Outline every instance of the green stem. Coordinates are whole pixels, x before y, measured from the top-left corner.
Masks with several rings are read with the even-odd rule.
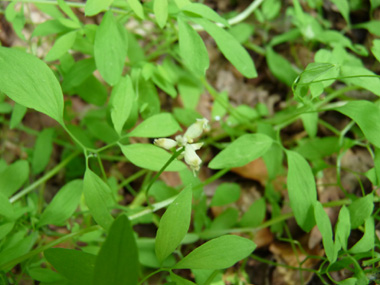
[[[77,236],[100,229],[101,229],[101,227],[97,225],[87,228],[83,229],[77,232],[71,233],[64,236],[51,242],[32,251],[8,262],[0,266],[0,271],[5,269],[8,268],[12,268],[16,265],[52,247],[64,242]]]
[[[30,185],[13,196],[9,199],[10,203],[12,203],[34,190],[37,187],[48,180],[56,174],[60,170],[65,166],[73,159],[81,153],[77,151],[73,153],[66,158],[60,163],[57,165],[51,170],[39,179]]]
[[[212,273],[205,282],[204,285],[208,285],[211,284],[211,283],[217,275],[219,271],[218,270],[214,270]]]
[[[142,284],[151,277],[158,273],[163,271],[167,271],[167,269],[161,268],[144,277],[138,284],[142,285],[140,284]]]

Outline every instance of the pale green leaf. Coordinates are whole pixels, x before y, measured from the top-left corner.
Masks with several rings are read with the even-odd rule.
[[[124,66],[125,60],[127,53],[127,38],[123,34],[112,12],[108,10],[104,15],[101,23],[96,32],[94,44],[94,55],[97,68],[106,82],[113,86],[120,80]]]
[[[336,261],[337,257],[337,252],[335,249],[333,239],[333,233],[331,223],[329,217],[323,208],[322,204],[318,201],[317,201],[314,206],[314,212],[316,223],[320,232],[322,236],[323,245],[325,250],[325,252],[330,263],[334,263]]]
[[[343,77],[347,76],[348,78],[340,79],[343,81],[348,84],[350,84],[362,87],[364,89],[368,90],[374,94],[378,96],[380,96],[380,80],[378,76],[373,72],[363,67],[354,66],[342,66],[340,76]],[[357,76],[358,77],[353,77],[353,76]]]
[[[29,166],[26,160],[18,160],[12,164],[0,173],[0,192],[7,197],[9,197],[15,193],[26,181],[29,175]]]
[[[176,249],[184,238],[189,229],[191,217],[192,193],[192,187],[187,185],[176,198],[169,206],[161,218],[156,237],[155,249],[156,255],[158,259],[161,263]]]
[[[175,282],[176,285],[194,285],[196,284],[180,276],[175,274],[171,271],[170,270],[170,275],[171,279]]]
[[[63,124],[63,96],[61,88],[57,79],[49,67],[43,62],[37,58],[29,54],[15,49],[0,47],[0,75],[0,91],[4,93],[17,103],[36,110],[45,114],[51,117],[61,124]]]
[[[366,219],[371,215],[374,208],[374,199],[373,194],[369,194],[364,197],[360,198],[356,200],[348,206],[351,228],[354,229],[358,228],[359,226],[363,224]]]
[[[200,246],[191,252],[181,260],[173,267],[176,269],[224,269],[232,266],[237,262],[251,254],[256,247],[255,243],[248,239],[233,235],[225,235],[211,240]]]
[[[174,118],[170,113],[161,113],[150,117],[145,120],[134,129],[128,134],[131,137],[148,137],[153,138],[166,137],[172,135],[181,130],[181,128],[177,122]]]
[[[207,50],[204,43],[202,39],[196,31],[180,17],[178,17],[179,38],[179,42],[180,54],[186,65],[193,71],[197,74],[204,75],[209,66],[209,59]]]
[[[95,221],[101,226],[107,230],[111,225],[114,220],[108,208],[109,201],[112,199],[112,194],[110,189],[108,185],[100,178],[93,172],[88,168],[85,173],[84,179],[83,190],[86,203]]]
[[[380,148],[380,109],[373,103],[368,101],[362,100],[358,100],[354,101],[348,102],[346,104],[335,109],[340,112],[354,120],[363,132],[368,141]]]
[[[72,31],[72,32],[67,33],[60,37],[56,40],[53,46],[48,53],[45,58],[46,61],[53,61],[58,59],[62,57],[73,45],[75,41],[77,33],[76,31]]]
[[[272,47],[268,47],[266,51],[266,58],[268,66],[271,71],[275,77],[279,79],[282,82],[289,86],[292,86],[293,82],[294,82],[298,75],[297,73],[288,60],[287,60],[283,57],[277,53],[273,51]]]
[[[119,284],[124,284],[137,285],[139,274],[138,252],[133,230],[130,222],[127,216],[121,214],[113,223],[109,231],[109,233],[104,243],[101,248],[96,261],[94,272],[94,284],[98,285]]]
[[[118,84],[113,88],[110,101],[112,107],[111,112],[111,116],[114,127],[117,133],[120,135],[124,125],[128,118],[131,112],[134,100],[135,100],[135,94],[130,76],[125,76],[127,77],[122,77]]]
[[[88,16],[93,16],[99,13],[108,9],[111,4],[112,4],[113,0],[87,0],[85,8],[85,15]]]
[[[217,155],[214,158],[209,164],[209,167],[213,169],[217,169],[237,167],[243,166],[266,153],[272,144],[272,139],[264,134],[245,134],[237,139],[228,146]]]
[[[364,234],[360,240],[348,251],[353,254],[362,253],[368,252],[373,250],[375,245],[375,227],[374,218],[372,217],[368,217],[365,221],[365,229]]]
[[[347,0],[332,0],[332,2],[336,5],[343,17],[349,25],[350,21],[350,9],[349,4]]]
[[[226,19],[222,17],[217,13],[209,7],[204,4],[198,3],[191,3],[181,8],[182,11],[188,12],[201,16],[206,19],[210,20],[214,22],[220,23],[227,27],[231,26],[230,25]]]
[[[373,45],[371,49],[371,50],[373,54],[376,58],[379,63],[380,61],[380,41],[379,39],[375,39],[374,41],[373,39]]]
[[[313,206],[317,200],[316,184],[315,183],[314,176],[310,167],[306,160],[300,155],[293,151],[286,151],[288,162],[288,170],[287,181],[289,198],[291,207],[298,225],[306,232],[310,231],[315,224],[314,213]]]
[[[341,246],[344,250],[347,250],[347,244],[351,229],[350,217],[350,213],[346,206],[343,206],[340,211],[339,214],[335,232],[335,243],[339,242]]]
[[[239,224],[243,227],[256,227],[260,225],[263,221],[265,219],[266,211],[266,202],[264,197],[263,197],[259,199],[258,199],[253,202],[249,208],[243,215],[241,219]]]
[[[303,124],[306,131],[308,135],[312,138],[316,137],[318,129],[318,113],[316,112],[308,112],[310,113],[305,113],[301,114],[300,118],[301,118]]]
[[[2,193],[0,191],[0,217],[2,216],[10,220],[13,220],[14,213],[14,209],[12,204],[9,201],[8,197],[7,197]]]
[[[236,183],[221,183],[216,189],[211,201],[210,206],[223,206],[237,201],[240,197],[241,189],[240,191],[240,186]]]
[[[236,39],[229,33],[215,24],[210,22],[207,20],[199,18],[190,18],[195,22],[201,25],[210,35],[215,41],[218,47],[223,54],[236,68],[239,71],[247,78],[252,78],[257,77],[257,73],[254,64],[250,55]]]
[[[21,104],[15,103],[11,117],[10,122],[10,129],[12,129],[19,125],[24,117],[27,111],[27,108]]]
[[[163,149],[151,144],[142,144],[120,145],[119,143],[120,148],[127,159],[137,166],[148,169],[154,171],[159,171],[166,163],[171,157],[169,153]],[[164,171],[180,171],[186,168],[185,164],[175,159]]]
[[[131,8],[133,11],[140,19],[144,20],[145,19],[144,10],[143,12],[143,7],[139,0],[128,0],[128,3]]]
[[[160,28],[163,28],[166,24],[168,17],[168,0],[154,0],[153,7],[154,14],[156,18],[156,21]]]
[[[38,223],[38,226],[41,226],[49,224],[60,226],[65,224],[66,220],[70,218],[78,207],[82,193],[83,188],[83,184],[82,180],[73,180],[68,183],[63,187],[59,191],[54,197],[43,212]]]
[[[46,167],[49,163],[53,148],[53,143],[54,129],[48,128],[43,130],[38,134],[38,135],[35,143],[32,162],[32,166],[33,174],[38,174],[42,172]]]

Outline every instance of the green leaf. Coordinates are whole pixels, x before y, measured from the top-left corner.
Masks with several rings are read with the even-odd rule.
[[[191,217],[192,193],[192,186],[186,186],[177,197],[169,206],[164,214],[161,218],[159,226],[157,231],[156,238],[155,249],[156,255],[161,264],[177,247],[178,247],[184,238],[189,229]]]
[[[241,219],[239,224],[243,227],[256,227],[258,226],[264,221],[266,213],[266,203],[265,198],[262,197],[262,198],[255,200],[249,208],[243,215]]]
[[[171,271],[170,272],[170,276],[172,280],[173,281],[174,281],[176,285],[194,285],[196,284],[180,276],[175,274]]]
[[[349,25],[350,22],[350,9],[349,4],[347,0],[332,0],[332,1],[337,7],[345,20]]]
[[[245,165],[250,162],[265,154],[272,144],[272,139],[264,134],[247,134],[240,137],[233,142],[218,154],[214,158],[209,164],[209,168],[216,169],[239,167]]]
[[[379,39],[375,39],[374,41],[373,39],[373,45],[371,49],[371,50],[373,54],[376,58],[379,63],[380,61],[380,41]]]
[[[25,115],[27,111],[27,108],[24,106],[17,103],[15,103],[11,117],[10,122],[10,129],[12,129],[18,126],[21,122]]]
[[[217,13],[209,7],[204,4],[198,3],[191,3],[181,8],[182,11],[189,12],[200,16],[206,19],[210,20],[214,22],[220,23],[227,27],[230,27],[230,25],[226,19],[222,17]]]
[[[181,9],[183,7],[191,3],[189,0],[174,0],[174,1],[177,6],[177,7]]]
[[[77,33],[76,31],[72,31],[72,32],[67,33],[60,37],[56,40],[53,46],[48,53],[45,58],[46,61],[53,61],[58,59],[62,57],[73,45],[75,41]]]
[[[194,250],[177,263],[174,267],[176,269],[224,269],[232,266],[237,262],[251,254],[256,247],[255,243],[248,239],[233,235],[226,235],[209,241]]]
[[[331,222],[321,203],[317,201],[314,206],[314,214],[317,225],[320,232],[322,236],[323,245],[328,259],[330,263],[334,263],[336,261],[337,257],[337,251],[335,250],[333,238],[333,233],[332,229]]]
[[[171,157],[169,153],[163,149],[151,144],[139,144],[123,145],[119,144],[120,147],[123,153],[130,162],[142,168],[145,168],[154,171],[159,171],[166,163]],[[175,159],[164,171],[180,171],[186,168],[185,164]]]
[[[63,95],[58,81],[49,67],[43,62],[37,58],[24,52],[14,49],[0,47],[0,74],[3,74],[0,78],[0,91],[4,93],[17,103],[36,110],[49,116],[61,124],[63,124]]]
[[[102,284],[106,285],[111,284],[126,284],[130,285],[137,284],[139,273],[138,252],[133,230],[130,222],[127,216],[121,215],[113,222],[106,240],[101,248],[97,258],[94,273],[94,284]]]
[[[91,75],[88,78],[83,81],[80,85],[75,88],[74,89],[74,93],[79,95],[83,100],[91,104],[93,104],[99,106],[103,106],[106,102],[108,98],[108,92],[106,88],[95,76]]]
[[[289,86],[292,86],[293,82],[294,82],[298,75],[297,73],[292,66],[289,61],[275,52],[273,50],[271,47],[268,47],[266,53],[266,58],[268,65],[269,68],[275,77],[279,79],[282,82]]]
[[[62,83],[62,87],[64,91],[65,92],[73,90],[71,89],[78,86],[82,84],[86,79],[90,77],[95,70],[96,68],[95,62],[93,58],[87,58],[76,62],[75,63],[68,71],[65,75]]]
[[[212,222],[208,230],[212,233],[214,231],[230,229],[234,227],[237,223],[239,216],[239,212],[237,209],[230,207],[232,208],[228,208],[215,218]],[[212,236],[212,237],[216,237],[220,235],[218,234],[214,236]],[[209,234],[207,238],[210,238]]]
[[[288,170],[287,181],[289,198],[291,207],[298,225],[306,232],[310,231],[315,224],[313,209],[313,206],[317,200],[317,194],[314,176],[310,167],[306,160],[299,154],[293,151],[286,151],[288,162]]]
[[[29,174],[29,166],[26,160],[18,160],[5,169],[4,171],[0,172],[0,192],[8,198],[16,192],[25,182],[28,178]]]
[[[318,128],[318,112],[308,112],[310,113],[305,113],[301,114],[300,119],[301,117],[302,122],[307,133],[311,138],[315,138],[317,134]]]
[[[351,226],[351,229],[355,229],[362,225],[367,218],[371,215],[374,208],[374,199],[373,194],[369,194],[364,197],[358,199],[348,206],[349,213]]]
[[[348,102],[344,105],[335,109],[340,112],[354,120],[363,132],[368,141],[380,148],[380,113],[379,108],[373,103],[368,101],[360,100],[356,100],[354,101]]]
[[[223,206],[232,203],[236,202],[240,197],[241,189],[240,191],[240,186],[236,183],[221,183],[216,189],[210,204],[210,206]]]
[[[57,0],[59,7],[69,18],[75,22],[80,23],[80,22],[78,18],[67,3],[63,0]]]
[[[83,190],[85,198],[86,203],[93,217],[98,224],[107,230],[111,225],[114,220],[108,208],[109,201],[112,199],[112,195],[111,191],[109,187],[105,182],[89,169],[87,169],[85,173],[84,179]]]
[[[32,166],[33,174],[38,174],[42,172],[48,164],[49,163],[53,148],[53,143],[54,129],[49,128],[51,129],[45,129],[41,131],[38,135],[35,143],[32,162]]]
[[[154,14],[156,18],[156,21],[160,28],[162,29],[166,24],[168,16],[168,0],[154,0],[153,7]]]
[[[131,112],[134,100],[135,100],[135,94],[130,76],[125,76],[127,77],[122,77],[118,84],[113,88],[110,101],[112,107],[111,112],[111,116],[114,127],[117,133],[120,135],[124,125],[128,118]]]
[[[363,237],[348,251],[353,254],[368,252],[373,250],[375,245],[375,227],[374,218],[372,217],[368,217],[365,221],[365,231]]]
[[[77,250],[61,248],[51,248],[44,251],[44,255],[48,261],[61,274],[71,282],[69,283],[75,285],[86,284],[92,284],[96,256],[92,254]]]
[[[363,67],[354,66],[342,66],[341,68],[341,72],[340,76],[344,77],[346,76],[351,78],[346,78],[341,80],[347,83],[358,86],[370,91],[375,94],[375,95],[380,96],[380,80],[377,75],[373,72]],[[374,76],[372,77],[365,77],[367,76]],[[353,77],[353,76],[357,76],[358,77]]]
[[[88,16],[93,16],[99,13],[99,12],[107,10],[111,4],[112,4],[113,0],[87,0],[85,8],[85,15]]]
[[[174,118],[170,113],[161,113],[150,117],[145,120],[129,133],[128,136],[133,137],[148,137],[152,138],[165,137],[172,135],[181,130],[181,128],[177,122]]]
[[[209,66],[209,59],[207,50],[204,43],[202,39],[196,31],[187,23],[180,17],[178,17],[179,41],[180,54],[186,65],[195,73],[200,75],[204,75]]]
[[[339,242],[343,249],[347,251],[347,244],[351,229],[350,217],[350,213],[346,206],[343,206],[340,211],[339,214],[335,232],[335,243]]]
[[[3,194],[0,191],[0,216],[2,216],[10,220],[14,220],[13,218],[14,214],[14,210],[13,206],[9,201],[8,197],[7,197]]]
[[[128,0],[128,3],[131,8],[133,11],[140,19],[144,20],[145,19],[144,10],[143,12],[143,7],[139,0]]]
[[[105,14],[96,32],[94,44],[94,55],[97,68],[106,82],[113,86],[120,80],[124,66],[125,60],[127,53],[127,38],[122,33],[116,20],[111,11],[105,12]]]
[[[253,62],[251,57],[247,51],[243,47],[232,35],[223,29],[212,23],[206,20],[199,18],[190,18],[195,22],[201,25],[206,31],[215,41],[220,50],[223,54],[244,76],[248,78],[252,78],[257,77],[257,73]]]
[[[61,226],[65,224],[66,220],[70,218],[78,207],[82,193],[83,187],[83,180],[73,180],[68,183],[63,187],[59,191],[54,197],[43,212],[38,223],[39,228],[44,225],[51,224]]]

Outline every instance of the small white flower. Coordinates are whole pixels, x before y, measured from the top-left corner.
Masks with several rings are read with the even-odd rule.
[[[202,161],[196,153],[193,145],[191,144],[187,144],[185,147],[185,153],[184,158],[186,163],[190,166],[194,173],[200,169],[200,164],[201,166]]]
[[[164,138],[154,139],[154,144],[158,146],[166,149],[169,150],[177,146],[177,142],[175,140]]]
[[[196,171],[199,171],[202,161],[195,151],[200,149],[203,145],[203,143],[193,143],[194,140],[202,135],[203,131],[209,131],[208,120],[204,118],[202,119],[197,119],[197,121],[188,128],[184,135],[176,135],[175,140],[164,138],[155,139],[154,144],[158,146],[169,150],[175,147],[179,146],[176,151],[179,151],[184,148],[184,151],[181,152],[177,158],[180,159],[184,158],[186,163],[188,164],[193,171],[194,175]]]

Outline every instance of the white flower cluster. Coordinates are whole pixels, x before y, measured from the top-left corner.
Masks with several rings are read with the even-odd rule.
[[[202,119],[197,119],[197,121],[189,127],[183,136],[179,135],[175,137],[175,140],[166,138],[160,138],[154,140],[154,144],[165,149],[169,150],[175,147],[179,146],[177,151],[181,148],[185,148],[178,158],[180,159],[184,157],[186,163],[190,166],[194,173],[199,170],[201,165],[202,161],[196,153],[195,151],[200,149],[204,143],[193,143],[195,139],[201,136],[204,131],[209,131],[208,120],[204,118]]]

